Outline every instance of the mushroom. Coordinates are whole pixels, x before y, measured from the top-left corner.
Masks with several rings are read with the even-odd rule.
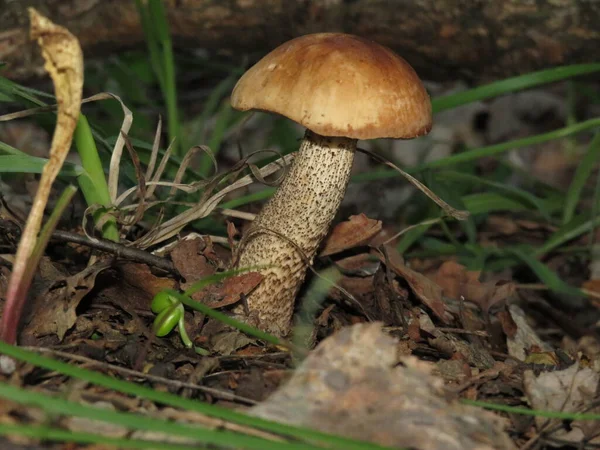
[[[431,105],[429,97],[417,74],[406,61],[389,49],[367,39],[343,33],[317,33],[296,38],[281,45],[263,58],[243,75],[234,88],[231,98],[232,107],[239,110],[259,110],[283,115],[307,128],[304,138],[284,180],[244,235],[237,251],[235,267],[262,266],[263,281],[247,298],[248,310],[262,329],[280,336],[286,335],[290,330],[296,295],[304,279],[306,270],[328,230],[343,198],[348,183],[358,139],[392,138],[411,139],[428,133],[431,127]]]

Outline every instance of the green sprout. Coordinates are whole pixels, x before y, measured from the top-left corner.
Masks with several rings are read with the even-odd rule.
[[[182,341],[186,348],[192,348],[193,344],[189,337],[185,328],[184,318],[185,312],[183,304],[175,297],[164,291],[160,291],[154,298],[151,304],[151,310],[157,315],[153,323],[153,332],[159,337],[163,337],[167,335],[177,326]]]

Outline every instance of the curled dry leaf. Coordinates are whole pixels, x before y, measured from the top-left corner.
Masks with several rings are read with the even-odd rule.
[[[296,370],[289,381],[264,402],[250,409],[251,414],[267,419],[311,428],[396,448],[470,450],[513,449],[513,444],[502,428],[502,421],[491,413],[450,400],[446,394],[443,380],[430,374],[433,366],[411,357],[398,359],[398,342],[382,332],[380,323],[369,323],[345,328],[322,342]]]
[[[348,249],[362,245],[366,243],[379,233],[382,229],[382,222],[378,220],[370,219],[364,214],[361,214],[352,216],[346,221],[340,223],[334,227],[327,239],[322,250],[319,255],[321,257],[339,253]]]
[[[449,323],[450,318],[445,305],[442,299],[442,288],[424,275],[409,268],[405,265],[403,259],[393,246],[385,246],[387,258],[379,252],[375,253],[383,264],[389,263],[390,267],[397,275],[406,280],[414,293],[425,305],[429,307],[436,316],[445,323]]]
[[[479,281],[481,271],[469,271],[465,267],[454,261],[446,261],[439,268],[433,279],[443,290],[444,295],[455,300],[459,300],[462,298],[478,305],[484,312],[488,312],[490,308],[499,303],[504,301],[516,291],[513,282],[504,282],[491,281],[483,283]]]
[[[45,62],[44,68],[50,75],[54,84],[58,108],[56,125],[49,154],[49,161],[44,167],[30,213],[23,231],[15,259],[11,278],[7,294],[7,301],[2,321],[2,339],[13,343],[16,337],[14,330],[16,327],[7,325],[17,322],[20,318],[28,286],[24,284],[25,275],[30,268],[27,263],[34,248],[51,188],[62,166],[70,148],[80,111],[83,81],[83,56],[78,40],[66,29],[53,23],[34,9],[29,7],[31,39],[36,39],[41,49]],[[7,336],[5,330],[10,330],[11,336]]]

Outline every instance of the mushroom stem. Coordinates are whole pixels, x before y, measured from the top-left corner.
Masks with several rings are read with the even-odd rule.
[[[311,263],[322,240],[326,235],[344,196],[353,162],[357,140],[343,137],[328,137],[307,131],[297,154],[284,180],[277,191],[255,219],[243,239],[238,250],[236,266],[240,268],[260,265],[268,267],[261,269],[264,280],[247,298],[250,316],[258,319],[259,328],[282,337],[289,333],[296,295],[305,277],[307,263]]]

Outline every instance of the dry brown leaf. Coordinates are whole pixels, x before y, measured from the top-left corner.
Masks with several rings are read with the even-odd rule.
[[[230,330],[211,337],[211,350],[221,355],[230,355],[242,348],[243,348],[257,341],[237,330]]]
[[[382,222],[378,220],[370,219],[364,214],[351,216],[347,221],[342,222],[335,226],[326,240],[323,248],[319,255],[322,257],[334,254],[365,244],[382,230]]]
[[[446,261],[439,268],[433,279],[443,290],[444,295],[450,298],[457,300],[463,299],[469,301],[478,305],[483,311],[487,312],[491,307],[500,302],[504,301],[514,293],[515,289],[514,284],[510,282],[506,282],[502,283],[494,281],[483,283],[479,281],[481,271],[468,271],[465,267],[454,261]]]
[[[235,237],[239,234],[236,228],[234,223],[230,221],[226,221],[227,225],[227,233],[228,243],[231,249],[235,249]]]
[[[344,291],[334,289],[330,294],[331,298],[341,301],[347,299],[345,292],[350,293],[361,305],[368,313],[369,317],[379,317],[372,314],[373,310],[377,306],[373,304],[373,276],[380,265],[379,261],[374,260],[370,255],[366,253],[349,256],[340,260],[336,261],[336,266],[342,270],[344,275],[336,282]]]
[[[513,339],[518,331],[518,328],[511,315],[508,310],[505,309],[500,311],[496,314],[496,318],[497,318],[502,328],[502,330],[507,337]]]
[[[445,305],[442,299],[442,288],[424,275],[406,267],[401,256],[394,247],[389,246],[385,246],[390,267],[397,275],[406,280],[414,293],[437,317],[445,323],[449,323],[450,318]],[[386,264],[386,257],[377,251],[376,255],[382,263]]]
[[[218,257],[209,238],[199,239],[185,239],[180,241],[170,254],[175,266],[186,281],[180,285],[184,290],[206,277],[214,274],[219,263]],[[248,272],[235,276],[229,277],[219,282],[209,285],[202,289],[193,293],[190,297],[213,308],[220,308],[238,302],[242,296],[248,295],[262,281],[263,277],[259,272]]]
[[[262,281],[263,277],[259,272],[248,272],[240,275],[229,277],[222,281],[214,284],[209,285],[199,291],[192,294],[191,298],[204,304],[212,308],[221,308],[236,303],[244,296],[248,295]]]
[[[175,267],[186,281],[182,286],[186,288],[195,282],[207,276],[214,275],[216,268],[215,264],[211,264],[212,250],[207,254],[207,250],[210,242],[202,238],[197,238],[193,239],[183,239],[177,243],[171,252],[170,256]]]
[[[599,293],[600,293],[600,279],[591,279],[582,283],[582,288],[592,292]]]
[[[249,410],[250,414],[263,418],[309,428],[397,448],[469,450],[514,449],[512,442],[502,428],[502,420],[491,413],[450,400],[446,397],[443,380],[431,374],[432,366],[413,357],[398,358],[398,341],[382,332],[380,323],[369,323],[345,328],[319,345],[294,372],[290,380],[265,401]]]
[[[124,263],[119,265],[123,279],[126,283],[139,289],[146,293],[151,297],[153,297],[161,291],[165,289],[177,289],[177,283],[171,278],[157,276],[152,273],[148,265],[139,263]]]
[[[248,336],[240,331],[229,326],[217,320],[209,319],[201,331],[200,336],[200,341],[208,342],[208,347],[214,352],[223,355],[229,355],[247,346],[256,342],[256,340]]]
[[[33,312],[32,319],[27,328],[27,332],[37,337],[54,334],[62,341],[66,332],[74,325],[77,318],[76,309],[80,302],[93,288],[98,274],[111,266],[110,262],[104,261],[91,266],[80,272],[63,280],[58,280],[38,296],[42,301],[36,303],[39,307]]]

